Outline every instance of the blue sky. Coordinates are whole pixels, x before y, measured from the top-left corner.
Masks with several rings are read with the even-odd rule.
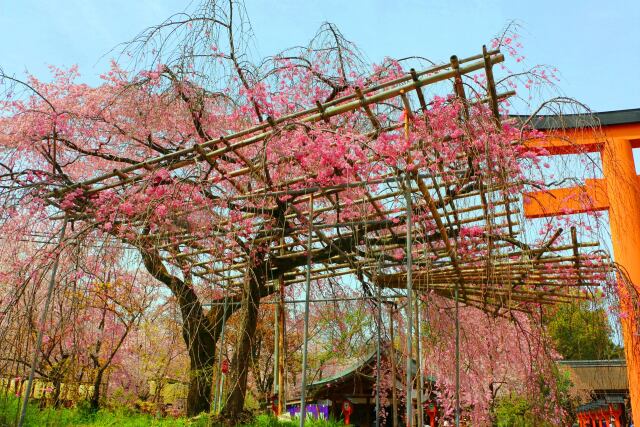
[[[561,72],[560,87],[565,94],[579,99],[597,111],[640,107],[640,0],[614,0],[606,2],[589,0],[524,1],[514,0],[462,0],[454,3],[444,0],[271,0],[247,0],[246,5],[256,38],[254,50],[258,55],[266,56],[293,45],[306,44],[323,21],[336,23],[347,38],[356,43],[372,62],[387,56],[396,57],[419,55],[441,62],[453,54],[468,56],[478,52],[482,44],[496,34],[513,18],[523,25],[522,35],[528,64],[552,64]],[[78,64],[86,82],[94,84],[107,63],[103,57],[117,44],[128,40],[142,29],[192,5],[192,0],[0,0],[0,64],[7,73],[19,73],[27,70],[39,76],[47,75],[47,64],[63,66]]]

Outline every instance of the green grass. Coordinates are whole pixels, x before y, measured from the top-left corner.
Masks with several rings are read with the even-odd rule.
[[[67,408],[58,409],[48,408],[41,410],[36,405],[29,405],[24,425],[31,427],[51,427],[82,426],[105,427],[111,426],[134,427],[207,427],[211,426],[210,419],[207,415],[202,415],[193,419],[181,418],[154,418],[153,416],[126,409],[112,410],[103,409],[95,413],[90,413],[82,408]],[[18,419],[19,401],[14,396],[8,397],[0,396],[0,427],[8,427],[16,425]],[[273,417],[265,415],[258,415],[252,424],[245,424],[241,427],[295,427],[299,425],[297,420],[287,422],[279,421]],[[331,427],[342,426],[342,423],[327,421],[309,420],[305,425],[311,427]]]
[[[112,426],[135,427],[157,426],[164,427],[181,427],[185,426],[196,427],[205,427],[209,425],[208,417],[202,416],[195,419],[179,418],[155,418],[151,415],[139,413],[127,409],[113,410],[100,410],[94,414],[80,408],[62,409],[48,408],[41,410],[35,405],[28,406],[24,425],[36,427],[88,426],[103,427]],[[0,427],[15,426],[18,418],[19,402],[15,397],[0,397]]]
[[[243,427],[298,427],[299,423],[298,418],[287,422],[278,420],[272,416],[260,415],[256,417],[253,423],[240,426]],[[305,422],[305,426],[312,427],[332,427],[345,426],[342,422],[309,419]]]

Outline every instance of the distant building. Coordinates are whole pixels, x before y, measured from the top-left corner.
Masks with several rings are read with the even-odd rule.
[[[577,419],[579,427],[623,427],[628,426],[631,419],[631,415],[628,380],[627,378],[626,363],[624,359],[617,359],[613,360],[581,360],[577,361],[567,360],[558,363],[568,370],[573,386],[573,393],[582,397],[583,402],[577,409]]]
[[[350,425],[364,427],[375,426],[375,409],[376,401],[375,397],[376,377],[376,352],[374,351],[361,359],[354,362],[331,376],[315,381],[308,385],[306,398],[307,402],[307,414],[334,419],[345,419],[342,410],[345,401],[349,402],[353,410],[350,416]],[[438,412],[433,395],[424,395],[423,400],[425,426],[435,426]],[[396,388],[400,397],[400,391],[404,390],[404,370],[406,359],[396,353]],[[299,387],[290,391],[286,409],[293,417],[300,412]],[[405,424],[400,420],[404,418],[405,408],[398,396],[397,410],[398,416],[398,426]],[[392,426],[392,407],[390,403],[383,408],[387,412],[386,423],[380,425]],[[434,380],[431,376],[425,379],[425,390],[433,389]],[[381,355],[382,361],[381,365],[388,366],[387,357],[388,351],[383,350]],[[414,414],[416,406],[416,393],[414,389]],[[412,372],[415,376],[416,366],[414,361]],[[391,397],[387,396],[390,402]]]

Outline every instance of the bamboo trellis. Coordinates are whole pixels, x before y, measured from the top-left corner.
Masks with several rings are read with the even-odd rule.
[[[289,197],[283,223],[274,225],[251,237],[251,244],[268,244],[271,273],[267,274],[270,287],[304,283],[306,251],[309,246],[314,264],[309,271],[311,281],[351,276],[388,288],[405,288],[407,269],[404,259],[394,260],[389,253],[402,248],[409,237],[414,239],[411,267],[414,289],[451,297],[458,286],[460,302],[487,310],[506,308],[526,310],[529,303],[553,303],[581,297],[578,287],[599,285],[607,265],[606,257],[585,252],[598,243],[580,242],[574,237],[571,245],[555,243],[561,229],[540,247],[531,247],[521,241],[522,227],[519,218],[518,198],[511,191],[518,183],[493,183],[473,178],[468,168],[446,171],[447,176],[467,177],[464,191],[452,191],[441,174],[425,171],[410,172],[388,171],[374,177],[331,186],[305,185],[308,176],[296,176],[273,187],[261,169],[265,159],[258,154],[270,139],[301,124],[331,121],[346,113],[360,112],[370,123],[365,135],[372,140],[387,132],[399,132],[403,123],[383,124],[375,113],[382,105],[395,102],[412,115],[429,110],[423,89],[452,79],[455,96],[468,106],[474,103],[487,103],[499,122],[498,101],[512,93],[498,94],[493,79],[492,66],[505,60],[501,52],[483,50],[482,54],[416,72],[412,70],[403,76],[377,85],[356,90],[351,94],[303,111],[281,117],[269,117],[257,126],[128,166],[74,185],[57,189],[45,196],[50,203],[59,207],[63,198],[73,190],[82,189],[85,197],[90,198],[106,191],[122,194],[133,188],[142,188],[155,171],[166,168],[177,180],[192,181],[194,168],[207,167],[218,172],[218,178],[237,190],[232,195],[210,192],[210,198],[238,204],[259,201],[261,206],[272,206],[283,197]],[[222,211],[198,207],[173,213],[174,230],[139,233],[130,243],[157,247],[165,263],[184,269],[186,265],[195,276],[218,285],[233,294],[240,291],[251,261],[245,250],[224,247],[235,222]],[[480,258],[460,255],[457,241],[460,230],[466,226],[477,226],[483,229],[483,238],[477,249],[484,255]],[[484,71],[487,82],[486,96],[467,101],[461,77],[477,71]],[[310,242],[306,230],[310,199],[313,203],[314,215],[325,213],[335,220],[313,221]],[[144,216],[126,221],[119,219],[113,226],[143,229],[148,225]],[[71,221],[91,218],[81,205],[64,212]],[[198,227],[180,220],[191,215],[207,216],[205,223]],[[348,207],[361,209],[362,214],[354,218],[340,219],[340,212]],[[266,221],[259,211],[243,214],[242,220]],[[344,201],[339,197],[349,190],[357,190],[361,196],[355,200]],[[406,235],[407,216],[414,216],[413,236]],[[204,187],[216,185],[213,179],[207,178],[197,183]],[[403,194],[413,201],[411,211],[407,213]],[[411,108],[411,100],[418,101],[418,108]],[[280,162],[296,161],[285,157]]]

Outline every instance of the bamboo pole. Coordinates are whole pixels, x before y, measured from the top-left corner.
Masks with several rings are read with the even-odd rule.
[[[202,151],[221,142],[236,139],[258,132],[263,132],[246,139],[208,152],[203,155],[198,153],[195,147],[184,148],[174,152],[119,169],[117,173],[111,172],[53,192],[45,197],[59,196],[78,188],[86,188],[92,185],[123,174],[127,174],[140,169],[146,169],[165,161],[168,168],[173,169],[184,166],[193,162],[193,153],[207,159],[214,158],[219,156],[262,140],[273,135],[273,130],[266,131],[273,125],[264,123],[236,133],[207,141],[198,145]],[[457,73],[453,70],[445,71],[448,66],[440,66],[421,72],[419,80],[413,80],[410,74],[405,75],[398,82],[399,86],[379,92],[363,100],[352,101],[353,95],[341,98],[340,101],[351,101],[339,104],[324,105],[296,113],[273,120],[275,124],[283,123],[294,118],[302,117],[301,122],[313,122],[326,119],[364,106],[381,102],[397,96],[400,91],[406,92],[453,77]],[[471,57],[483,60],[463,61],[471,63],[459,69],[459,73],[466,74],[481,69],[486,65],[482,54]],[[492,64],[504,62],[504,56],[497,51],[489,58]],[[138,181],[141,177],[137,175],[119,180],[121,184]],[[388,84],[375,86],[365,91],[369,92],[388,88]],[[89,194],[98,189],[88,189]],[[113,188],[106,185],[100,189]]]

